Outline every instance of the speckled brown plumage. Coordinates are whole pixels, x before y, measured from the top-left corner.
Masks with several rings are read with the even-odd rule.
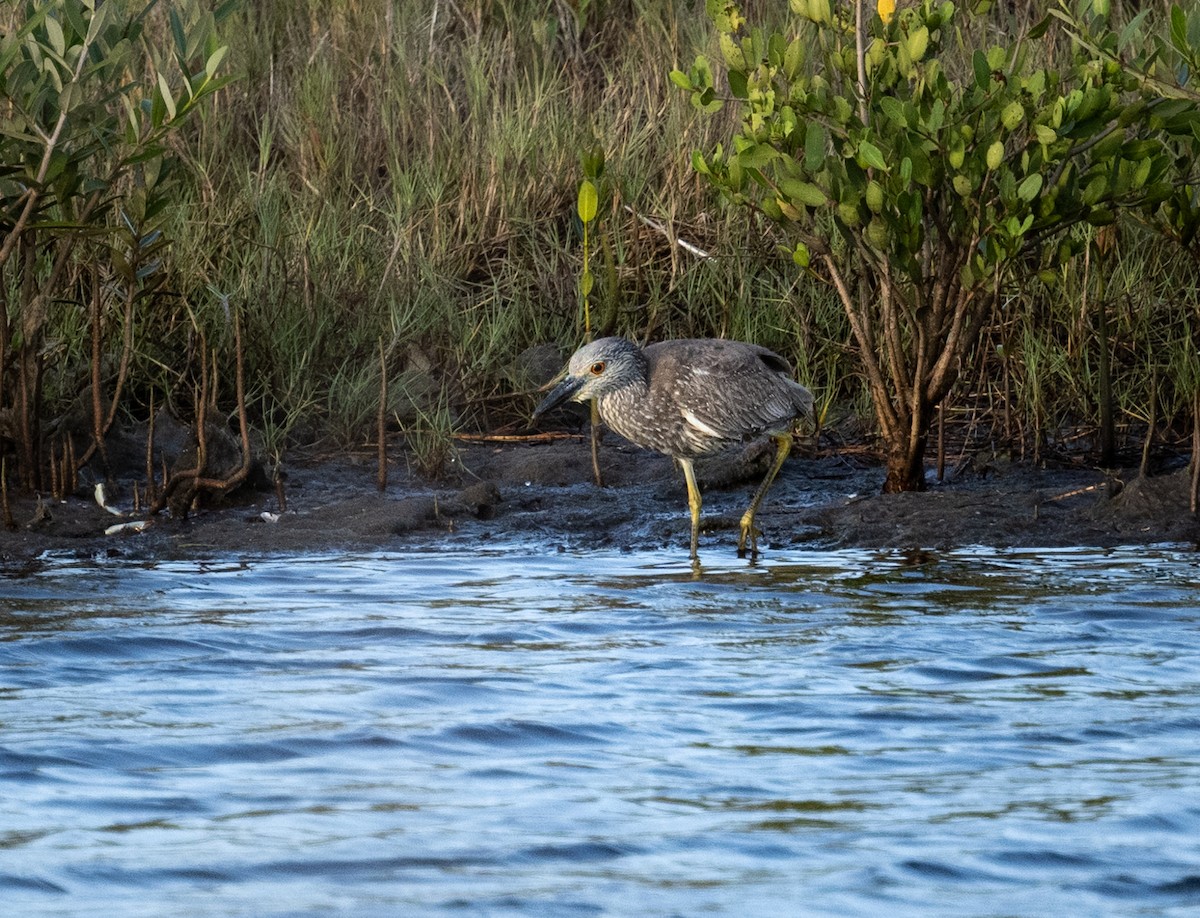
[[[695,559],[697,549],[700,497],[694,478],[693,459],[732,452],[753,439],[770,434],[777,442],[777,458],[742,520],[739,554],[744,554],[747,539],[755,553],[754,512],[790,450],[792,424],[812,412],[812,393],[792,379],[789,363],[771,351],[755,345],[720,339],[673,340],[641,347],[625,339],[614,337],[597,340],[577,350],[569,362],[565,378],[535,410],[535,417],[568,400],[579,401],[596,400],[600,416],[609,427],[635,444],[670,455],[680,462],[686,478],[693,521],[692,554]]]

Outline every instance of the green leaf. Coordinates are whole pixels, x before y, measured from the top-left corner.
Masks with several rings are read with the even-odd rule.
[[[986,155],[986,163],[989,170],[995,170],[1002,164],[1004,156],[1004,145],[1002,141],[996,139],[988,148]]]
[[[1152,158],[1146,158],[1141,161],[1135,169],[1133,177],[1133,184],[1135,189],[1139,189],[1143,187],[1149,178],[1153,164]]]
[[[768,197],[763,198],[759,203],[760,208],[765,216],[774,221],[780,222],[786,219],[799,219],[800,214],[792,205],[777,198]],[[787,208],[787,213],[784,209],[785,204]]]
[[[972,57],[972,65],[977,88],[985,91],[990,87],[992,70],[984,53],[980,50],[974,50]]]
[[[829,202],[826,194],[814,184],[796,179],[784,179],[779,184],[780,191],[793,201],[811,207],[825,206]]]
[[[169,11],[169,22],[177,52],[182,55],[187,55],[187,43],[182,22],[176,9],[172,8]]]
[[[709,0],[706,4],[706,12],[718,31],[722,33],[731,33],[737,31],[742,22],[739,11],[731,4]]]
[[[53,61],[47,58],[42,58],[42,70],[49,78],[55,88],[56,92],[61,93],[63,88],[62,79],[58,68]]]
[[[1191,52],[1187,38],[1187,17],[1180,5],[1172,5],[1170,17],[1170,34],[1171,42],[1182,55],[1189,56]]]
[[[1038,173],[1034,173],[1027,176],[1018,187],[1017,192],[1017,197],[1024,202],[1028,203],[1034,200],[1040,192],[1043,185],[1043,176]]]
[[[805,44],[798,38],[789,43],[784,54],[783,64],[784,74],[789,80],[795,78],[803,65],[805,56]]]
[[[864,231],[864,236],[871,245],[878,249],[882,249],[887,246],[890,240],[890,234],[884,221],[877,217],[869,221]]]
[[[1001,121],[1005,128],[1011,131],[1020,125],[1024,118],[1024,109],[1020,102],[1014,100],[1004,107],[1000,114]]]
[[[723,101],[716,97],[712,87],[706,89],[702,92],[694,93],[691,98],[691,104],[696,108],[706,113],[712,113],[719,110],[723,107]]]
[[[45,25],[48,39],[51,47],[58,57],[62,58],[65,53],[66,47],[65,40],[61,26],[57,20],[52,16],[46,18]]]
[[[590,223],[596,218],[598,207],[598,193],[595,185],[589,180],[585,179],[580,184],[577,203],[577,213],[581,221],[586,224]]]
[[[691,91],[695,88],[690,77],[679,69],[675,69],[670,72],[669,77],[672,82],[679,87],[687,91]]]
[[[8,73],[11,62],[15,59],[22,45],[11,35],[0,36],[0,72],[9,76],[10,85],[6,87],[8,95],[16,95],[11,84],[11,77]]]
[[[965,145],[960,135],[955,134],[952,138],[947,155],[947,161],[952,169],[957,171],[962,168],[965,161]]]
[[[6,136],[23,143],[36,144],[41,141],[36,135],[19,130],[12,122],[6,121],[0,121],[0,136]]]
[[[59,109],[63,112],[71,112],[82,100],[82,90],[79,83],[70,83],[65,86],[59,98]]]
[[[1118,38],[1117,45],[1118,51],[1122,51],[1129,47],[1130,43],[1135,39],[1142,40],[1141,30],[1142,22],[1151,11],[1148,7],[1142,10],[1123,28]]]
[[[110,10],[115,5],[106,3],[94,9],[89,23],[86,41],[89,45],[93,43],[96,38],[104,27]]]
[[[82,40],[87,32],[87,23],[83,17],[85,9],[81,4],[75,3],[64,4],[65,28],[69,28],[69,35],[68,44],[74,44]]]
[[[930,133],[940,131],[944,125],[945,121],[945,111],[946,107],[944,102],[940,97],[934,100],[925,121],[925,132]]]
[[[912,180],[918,184],[925,186],[930,186],[936,181],[944,181],[943,177],[935,174],[933,166],[929,156],[921,145],[913,144],[906,159],[911,159],[911,172]]]
[[[1151,156],[1163,150],[1161,142],[1154,139],[1147,138],[1145,139],[1135,140],[1124,143],[1121,148],[1121,158],[1129,160],[1141,160]]]
[[[605,167],[605,153],[602,146],[596,144],[589,150],[583,152],[580,156],[580,165],[584,177],[594,181],[603,175]]]
[[[904,104],[892,96],[884,96],[879,99],[879,104],[881,109],[886,116],[898,126],[904,128],[908,127],[908,121]]]
[[[869,210],[873,213],[877,214],[882,211],[884,203],[884,192],[882,187],[879,182],[872,180],[868,184],[865,193],[865,200]]]
[[[798,242],[792,254],[792,258],[795,264],[801,268],[806,268],[810,265],[811,256],[808,248],[803,242]]]
[[[739,152],[736,158],[738,163],[744,168],[759,169],[769,164],[782,155],[778,150],[766,143],[752,143]]]
[[[859,144],[857,154],[864,165],[886,172],[888,170],[887,163],[878,147],[866,140],[862,140]]]
[[[163,104],[166,108],[167,116],[167,120],[173,120],[176,115],[175,101],[171,92],[165,76],[160,72],[158,75],[158,84]]]
[[[1044,37],[1052,22],[1052,16],[1048,14],[1040,21],[1029,30],[1028,37],[1032,40],[1039,40]]]
[[[1104,196],[1108,189],[1109,185],[1108,177],[1105,175],[1097,175],[1090,180],[1082,192],[1081,199],[1084,204],[1091,205],[1098,201]]]
[[[824,166],[827,154],[828,135],[825,127],[817,121],[813,120],[806,125],[804,148],[804,168],[812,174],[818,171]]]
[[[744,70],[748,66],[741,48],[731,35],[722,32],[719,36],[719,45],[727,66],[731,70]]]
[[[215,76],[217,71],[228,52],[229,46],[221,46],[207,58],[205,65],[205,72],[210,79]]]
[[[1044,145],[1049,145],[1053,143],[1058,139],[1058,135],[1053,129],[1046,125],[1034,125],[1034,132],[1039,142]]]
[[[928,47],[929,41],[929,29],[923,25],[916,29],[908,36],[907,45],[907,50],[909,55],[914,63],[920,62],[923,58]]]

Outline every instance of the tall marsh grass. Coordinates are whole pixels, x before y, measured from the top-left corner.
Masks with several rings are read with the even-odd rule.
[[[530,386],[509,371],[523,350],[548,341],[570,350],[583,338],[579,296],[580,236],[574,209],[583,153],[600,147],[606,162],[594,247],[597,311],[608,330],[649,338],[719,335],[758,341],[791,358],[830,419],[870,415],[841,307],[820,281],[798,273],[765,222],[723,203],[690,167],[690,153],[732,136],[731,115],[700,116],[666,76],[716,42],[700,3],[603,0],[578,5],[538,0],[396,3],[391,0],[267,0],[243,5],[222,27],[239,80],[225,89],[172,142],[184,168],[162,229],[171,241],[165,293],[144,304],[135,318],[132,377],[123,411],[135,418],[164,403],[182,415],[190,410],[201,332],[222,362],[220,402],[232,401],[229,303],[243,317],[248,409],[269,451],[364,444],[374,434],[383,344],[392,419],[422,451],[421,470],[433,473],[453,430],[521,428],[533,402]],[[1051,287],[1012,291],[951,402],[972,398],[992,413],[990,446],[1044,459],[1070,452],[1071,436],[1091,437],[1097,421],[1096,339],[1080,265]],[[1167,443],[1187,425],[1198,377],[1196,262],[1145,232],[1132,231],[1104,265],[1121,450],[1138,449],[1152,419]],[[47,384],[47,414],[59,417],[87,384],[87,325],[77,312],[65,311],[53,336],[65,357]]]
[[[314,1],[246,8],[227,29],[244,75],[198,121],[186,148],[195,181],[183,188],[171,230],[182,287],[222,289],[245,309],[249,373],[268,438],[281,443],[321,437],[346,445],[365,436],[377,390],[375,348],[384,341],[395,401],[425,415],[452,416],[461,425],[516,422],[528,408],[527,393],[506,393],[504,369],[529,346],[550,340],[567,347],[581,338],[577,288],[579,238],[572,211],[583,152],[597,145],[605,151],[608,210],[599,223],[611,264],[614,325],[642,334],[716,333],[718,316],[738,314],[741,328],[725,321],[729,335],[756,323],[753,299],[769,299],[779,278],[773,268],[767,288],[731,278],[748,275],[728,245],[748,230],[742,216],[710,213],[715,202],[689,169],[690,150],[711,140],[720,125],[699,121],[666,79],[670,66],[708,40],[705,19],[684,7],[646,3],[594,3],[585,17],[562,19],[566,6],[513,1],[499,4],[397,4],[376,0],[330,4]],[[683,235],[694,232],[727,251],[715,273],[641,221],[644,215]],[[427,399],[440,391],[453,394],[454,410],[440,413]],[[790,323],[780,320],[774,338],[783,347]]]

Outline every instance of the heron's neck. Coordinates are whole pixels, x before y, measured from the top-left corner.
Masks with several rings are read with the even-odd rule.
[[[632,375],[621,387],[597,397],[597,406],[601,416],[609,427],[621,433],[627,419],[640,413],[635,406],[647,399],[649,389],[645,371],[641,371]]]

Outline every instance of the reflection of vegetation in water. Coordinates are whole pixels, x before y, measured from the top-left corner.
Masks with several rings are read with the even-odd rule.
[[[31,448],[14,456],[27,484],[49,476],[50,437],[70,431],[80,456],[93,436],[93,390],[100,390],[102,421],[145,421],[152,403],[189,416],[202,355],[197,324],[209,343],[210,398],[232,416],[236,383],[230,319],[210,291],[221,290],[243,321],[247,409],[270,454],[306,442],[360,443],[372,437],[379,404],[378,342],[385,342],[393,410],[420,467],[433,471],[453,453],[452,431],[522,422],[533,383],[511,372],[514,361],[530,345],[552,340],[568,349],[583,336],[578,297],[581,240],[575,218],[581,151],[603,148],[605,165],[592,247],[596,260],[595,308],[620,331],[651,338],[717,335],[756,340],[788,356],[821,399],[830,424],[870,413],[845,315],[828,287],[799,273],[777,250],[782,237],[753,214],[726,208],[693,171],[689,154],[731,134],[727,115],[701,119],[669,82],[670,69],[712,50],[711,24],[693,5],[606,0],[569,17],[527,0],[502,5],[398,4],[383,0],[336,5],[302,0],[285,4],[243,4],[214,24],[198,3],[177,2],[179,27],[152,3],[144,41],[124,62],[134,103],[147,99],[153,131],[175,130],[166,156],[129,163],[106,181],[104,210],[87,211],[88,187],[69,188],[69,169],[45,186],[44,246],[16,238],[3,270],[4,327],[0,433]],[[1086,446],[1097,421],[1095,328],[1084,310],[1080,270],[1071,264],[1054,287],[1008,291],[947,401],[948,449],[1040,445],[1041,453]],[[1151,418],[1168,444],[1187,423],[1196,376],[1192,264],[1144,233],[1131,230],[1106,263],[1117,446],[1136,450]],[[240,76],[216,95],[189,100],[170,57],[154,57],[180,35],[193,82],[225,42],[230,50],[214,72]],[[23,303],[25,277],[45,293],[36,342]],[[28,33],[46,54],[59,40],[47,18]],[[403,417],[395,402],[414,388],[434,394]],[[0,140],[3,163],[24,162],[7,133]],[[12,177],[0,177],[6,205],[22,193]],[[17,58],[0,55],[11,96]],[[8,35],[27,9],[15,4],[5,14]],[[85,10],[82,0],[53,0],[53,11]],[[160,70],[171,89],[173,118],[158,87]],[[63,229],[67,217],[90,226],[84,235]],[[715,257],[703,258],[674,242],[679,238]],[[1048,440],[1063,427],[1085,438]],[[1025,354],[1024,341],[1036,341],[1045,354]],[[24,430],[20,408],[37,408]],[[12,237],[11,207],[0,229]],[[1051,354],[1055,375],[1039,377]],[[116,103],[104,118],[127,117]]]

